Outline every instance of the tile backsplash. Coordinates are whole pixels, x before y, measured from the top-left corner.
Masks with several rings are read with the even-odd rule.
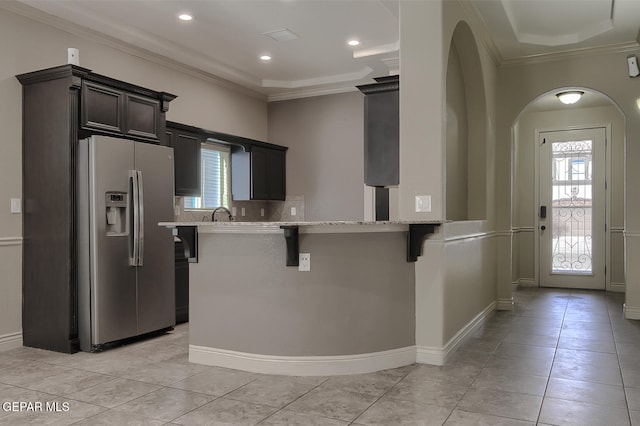
[[[304,221],[304,196],[287,196],[286,201],[232,201],[229,210],[235,209],[234,221],[249,221],[253,222],[262,221]],[[210,221],[211,217],[212,209],[194,210],[185,210],[183,197],[175,196],[175,221],[184,222],[191,222]],[[225,220],[223,214],[219,212],[217,215],[220,220]],[[296,211],[296,215],[292,216],[292,206]],[[244,208],[244,217],[242,214]]]

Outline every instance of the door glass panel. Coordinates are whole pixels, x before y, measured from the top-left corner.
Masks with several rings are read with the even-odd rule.
[[[569,274],[592,274],[592,181],[593,177],[592,140],[552,142],[552,207],[552,273]]]

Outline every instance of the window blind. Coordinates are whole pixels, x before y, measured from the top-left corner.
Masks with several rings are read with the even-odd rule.
[[[229,177],[230,173],[229,166],[229,152],[222,149],[212,144],[202,144],[201,149],[201,188],[202,192],[200,197],[184,197],[184,207],[188,209],[208,209],[223,206],[229,207]]]

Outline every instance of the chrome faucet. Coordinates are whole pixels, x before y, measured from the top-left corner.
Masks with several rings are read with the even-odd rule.
[[[234,219],[232,213],[226,207],[222,206],[215,208],[212,213],[211,219],[212,223],[213,221],[217,221],[216,217],[216,213],[219,211],[223,211],[227,213],[229,221],[233,221]]]

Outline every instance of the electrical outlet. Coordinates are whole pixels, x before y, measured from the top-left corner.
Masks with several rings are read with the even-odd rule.
[[[299,253],[299,271],[310,271],[310,253]]]
[[[11,213],[21,213],[21,199],[19,198],[11,198]]]
[[[297,215],[297,211],[296,207],[291,207],[291,216],[295,216]]]
[[[245,207],[242,207],[241,210],[241,215],[243,218],[246,214],[246,212]]]

